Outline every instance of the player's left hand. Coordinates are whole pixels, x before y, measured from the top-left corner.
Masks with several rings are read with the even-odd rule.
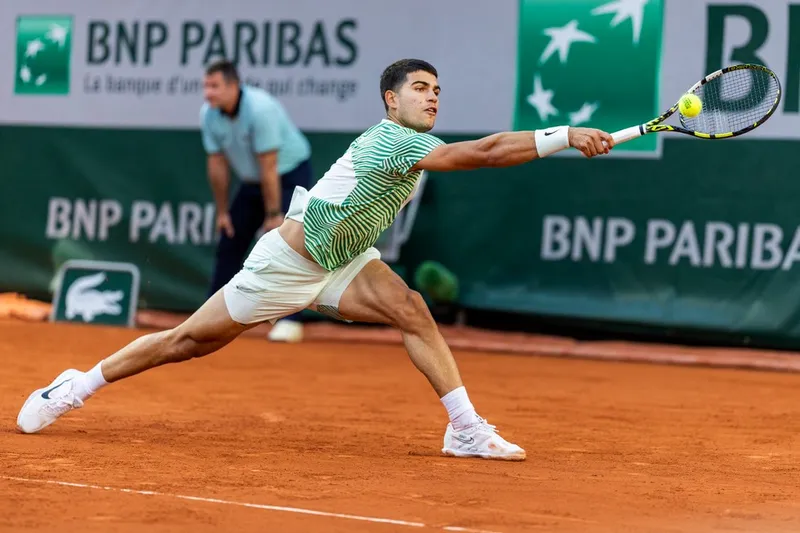
[[[266,218],[262,227],[263,232],[266,233],[278,227],[283,223],[285,217],[282,213],[274,216]]]

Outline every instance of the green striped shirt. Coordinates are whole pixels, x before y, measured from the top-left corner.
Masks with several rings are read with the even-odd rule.
[[[306,237],[306,248],[319,264],[329,270],[335,270],[373,246],[380,236],[392,223],[399,212],[411,198],[422,171],[409,172],[415,164],[443,142],[432,134],[420,133],[387,120],[370,128],[352,142],[348,150],[330,169],[309,192],[309,198],[303,219]]]

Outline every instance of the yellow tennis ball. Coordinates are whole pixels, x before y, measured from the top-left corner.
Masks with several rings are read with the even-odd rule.
[[[702,111],[702,102],[696,95],[687,93],[682,96],[679,102],[679,110],[682,115],[691,118],[695,117]]]

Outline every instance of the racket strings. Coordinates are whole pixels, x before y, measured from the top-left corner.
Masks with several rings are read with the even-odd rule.
[[[769,72],[753,69],[741,69],[727,72],[700,86],[695,93],[702,102],[702,112],[696,117],[679,116],[684,128],[703,133],[716,134],[736,132],[752,125],[764,118],[774,105],[780,89],[777,81]]]

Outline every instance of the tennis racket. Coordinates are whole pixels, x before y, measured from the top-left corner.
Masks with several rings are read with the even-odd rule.
[[[642,124],[617,131],[612,134],[616,144],[623,143],[647,134],[661,132],[676,132],[704,139],[719,139],[736,137],[753,130],[767,121],[777,108],[782,96],[781,86],[778,78],[773,71],[764,66],[756,64],[742,64],[723,68],[705,76],[686,92],[697,96],[703,104],[700,113],[694,117],[688,117],[678,113],[681,126],[664,124],[664,121],[678,111],[680,100],[659,117]]]

